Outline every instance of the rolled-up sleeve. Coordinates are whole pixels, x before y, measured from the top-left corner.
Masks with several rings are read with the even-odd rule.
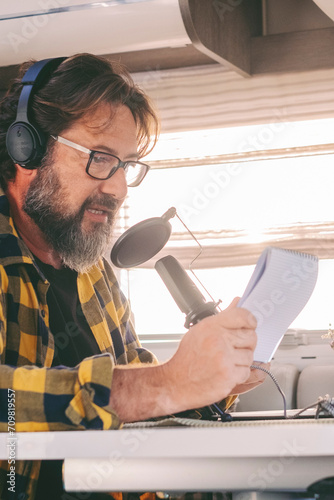
[[[4,432],[8,431],[8,401],[11,394],[11,400],[15,402],[14,408],[15,426],[15,431],[37,431],[87,429],[116,429],[121,426],[121,422],[117,415],[108,407],[114,366],[112,356],[107,353],[87,358],[74,368],[59,367],[55,368],[40,368],[33,366],[13,367],[6,365],[0,366],[0,431]]]

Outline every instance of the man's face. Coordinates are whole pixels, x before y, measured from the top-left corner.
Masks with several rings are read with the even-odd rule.
[[[47,162],[39,169],[29,187],[22,207],[42,231],[48,244],[57,252],[64,265],[80,272],[86,270],[98,261],[110,242],[112,227],[116,214],[127,193],[127,189],[124,171],[120,169],[108,180],[98,180],[91,178],[85,171],[89,155],[57,142]],[[123,161],[135,159],[137,153],[136,124],[129,109],[122,105],[111,109],[109,105],[101,105],[93,115],[87,116],[77,122],[60,135],[65,138],[89,149],[103,151],[116,155]]]

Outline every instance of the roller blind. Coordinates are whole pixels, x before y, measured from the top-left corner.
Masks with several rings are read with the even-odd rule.
[[[169,70],[159,70],[159,67],[149,68],[147,72],[133,74],[134,79],[151,97],[159,111],[163,133],[170,132],[208,129],[286,121],[307,120],[317,118],[334,117],[334,69],[318,71],[270,75],[261,75],[245,78],[216,64],[211,65]]]
[[[174,169],[188,169],[191,177],[191,169],[202,166],[207,169],[208,175],[196,188],[198,195],[204,197],[206,186],[213,182],[213,177],[229,168],[242,168],[245,174],[250,175],[251,169],[260,162],[267,162],[268,168],[277,163],[293,166],[299,160],[308,161],[308,172],[312,172],[312,162],[317,163],[319,174],[324,165],[334,161],[334,142],[332,138],[334,107],[334,70],[244,78],[217,65],[177,70],[156,70],[134,75],[136,82],[145,89],[159,109],[162,123],[162,136],[156,152],[152,153],[149,163],[156,170],[170,169],[170,177]],[[208,268],[254,264],[265,246],[273,245],[317,254],[321,258],[334,258],[334,223],[330,219],[332,211],[328,205],[329,218],[314,220],[295,220],[278,224],[263,223],[260,237],[255,241],[253,235],[243,226],[227,227],[211,227],[211,214],[207,213],[207,227],[193,228],[194,219],[185,221],[205,248],[194,267]],[[161,189],[161,181],[151,183],[152,172],[144,184],[137,192],[130,191],[130,196],[122,212],[118,234],[131,225],[147,217],[161,215],[169,208],[168,195],[164,206],[155,208],[151,193]],[[197,255],[198,249],[189,235],[182,227],[172,232],[169,244],[157,257],[142,266],[151,268],[156,260],[166,254],[174,254],[184,265]],[[327,173],[319,181],[317,190],[324,186],[324,199],[330,197],[332,179],[332,175]],[[227,191],[216,181],[217,198],[224,197]],[[196,189],[185,182],[183,190],[185,198],[189,200],[189,191]],[[177,209],[181,216],[187,215],[181,200]],[[310,194],[310,199],[305,198],[305,204],[317,203]],[[322,119],[327,119],[329,125],[324,127]],[[236,182],[242,181],[242,176],[236,176]],[[141,212],[141,205],[145,206],[148,210]],[[210,173],[211,166],[215,168],[214,174]],[[300,183],[304,182],[301,173]]]

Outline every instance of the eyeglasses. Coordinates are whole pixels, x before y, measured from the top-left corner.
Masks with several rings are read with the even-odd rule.
[[[141,162],[129,160],[124,162],[116,156],[108,153],[88,149],[64,138],[60,136],[51,135],[52,138],[60,143],[90,155],[86,167],[86,173],[91,177],[95,179],[104,180],[108,179],[114,175],[121,167],[124,170],[127,184],[130,187],[135,187],[139,185],[146,175],[150,168],[148,165]]]

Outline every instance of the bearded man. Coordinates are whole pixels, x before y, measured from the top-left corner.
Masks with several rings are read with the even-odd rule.
[[[258,385],[263,380],[262,373],[250,369],[256,344],[255,319],[248,311],[236,307],[237,299],[224,311],[202,321],[185,334],[175,355],[167,363],[159,364],[151,353],[142,348],[131,324],[129,307],[120,290],[113,272],[103,256],[109,245],[116,214],[126,196],[128,186],[137,187],[150,169],[141,160],[157,137],[158,121],[146,95],[136,86],[126,70],[117,70],[105,59],[87,54],[80,54],[54,63],[42,63],[49,72],[30,62],[24,66],[0,105],[0,179],[3,192],[0,198],[0,360],[0,431],[7,432],[8,415],[7,411],[8,389],[15,395],[16,431],[116,429],[124,422],[143,420],[205,406],[218,401],[226,408],[233,400],[233,395]],[[61,463],[17,462],[15,466],[16,482],[16,498],[35,499],[61,499],[64,493],[61,482]],[[8,463],[3,463],[0,472],[0,498],[12,498],[6,484]]]

